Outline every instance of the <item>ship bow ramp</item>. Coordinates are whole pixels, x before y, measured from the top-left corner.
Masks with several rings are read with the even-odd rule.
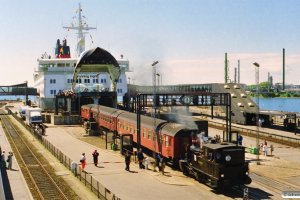
[[[84,72],[92,72],[100,74],[105,72],[108,73],[113,83],[113,91],[115,91],[117,82],[119,78],[121,72],[120,67],[116,59],[107,51],[101,48],[97,47],[98,48],[91,49],[86,51],[82,53],[76,65],[74,70],[73,79],[72,90],[74,91],[78,74]]]

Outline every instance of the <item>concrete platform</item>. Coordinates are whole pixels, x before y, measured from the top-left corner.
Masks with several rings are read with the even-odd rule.
[[[29,200],[33,199],[22,173],[16,160],[14,156],[13,155],[13,159],[12,170],[6,170],[7,176],[7,178],[4,187],[5,192],[7,196],[5,197],[10,200],[12,196],[13,199],[20,200]],[[7,139],[3,129],[1,125],[0,130],[0,145],[2,149],[2,151],[4,150],[6,154],[6,158],[7,158],[8,152],[12,151],[11,147]]]
[[[104,150],[77,139],[66,132],[65,128],[59,127],[48,127],[47,132],[46,139],[72,159],[79,162],[82,152],[86,153],[87,163],[85,170],[108,189],[122,199],[156,199],[199,199],[199,197],[210,199],[227,199],[227,197],[209,192],[211,189],[206,186],[199,183],[190,178],[184,176],[181,172],[175,171],[175,172],[167,169],[165,175],[145,169],[139,169],[137,164],[132,163],[130,167],[131,172],[125,171],[124,157],[117,153],[110,150]],[[92,152],[96,149],[100,153],[99,160],[100,162],[98,167],[93,165],[92,156]],[[76,129],[76,127],[71,127],[71,129]]]

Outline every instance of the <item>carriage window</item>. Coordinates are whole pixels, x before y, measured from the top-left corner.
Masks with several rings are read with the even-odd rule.
[[[142,135],[145,139],[146,135],[146,131],[144,127],[143,129]]]
[[[156,133],[154,131],[153,140],[154,141],[156,141],[157,137],[156,138]]]
[[[148,131],[148,139],[150,140],[152,138],[152,134],[151,131]]]
[[[168,147],[169,145],[169,137],[167,136],[165,136],[165,146]]]

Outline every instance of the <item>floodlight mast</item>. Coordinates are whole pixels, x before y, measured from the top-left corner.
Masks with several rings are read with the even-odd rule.
[[[261,124],[259,118],[259,89],[260,91],[259,82],[259,69],[260,65],[256,62],[253,63],[253,64],[255,67],[255,72],[256,90],[256,150],[257,148],[256,157],[256,162],[258,166],[260,164],[259,155],[260,146],[259,143],[259,129]]]

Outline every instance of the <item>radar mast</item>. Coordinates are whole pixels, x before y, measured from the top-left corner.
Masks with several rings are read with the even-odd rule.
[[[85,20],[82,19],[86,17],[83,15],[82,14],[82,10],[81,5],[79,2],[79,7],[77,11],[75,12],[78,14],[77,16],[77,24],[73,25],[75,24],[71,23],[71,26],[63,26],[64,29],[73,30],[77,30],[77,42],[76,49],[77,57],[79,57],[82,52],[85,51],[85,34],[89,32],[86,31],[96,29],[96,27],[89,27]],[[76,17],[72,17],[75,18],[76,18]],[[82,32],[85,31],[87,32]]]

